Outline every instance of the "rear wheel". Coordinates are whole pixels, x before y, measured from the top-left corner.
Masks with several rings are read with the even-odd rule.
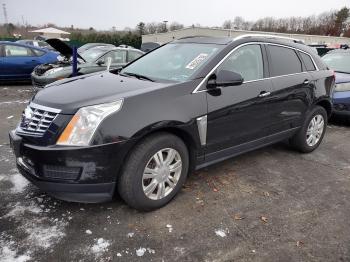
[[[158,133],[148,137],[144,140],[132,151],[125,164],[118,182],[118,190],[120,195],[128,205],[139,210],[148,211],[158,208],[166,204],[178,193],[185,181],[187,176],[189,164],[189,156],[187,148],[181,139],[171,134],[165,133]]]
[[[298,132],[291,140],[291,144],[297,149],[302,152],[307,153],[314,151],[318,147],[322,141],[325,134],[327,123],[327,112],[323,107],[319,106],[315,106],[310,112],[306,118],[303,126]]]

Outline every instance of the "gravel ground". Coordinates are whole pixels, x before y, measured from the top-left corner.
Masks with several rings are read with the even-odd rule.
[[[15,161],[8,144],[8,131],[16,126],[22,110],[31,96],[30,86],[0,86],[0,118],[1,122],[0,137],[0,261],[189,261],[350,261],[350,126],[340,123],[330,124],[323,143],[318,150],[311,154],[299,154],[282,143],[236,157],[202,170],[191,176],[178,196],[166,207],[150,213],[141,213],[127,207],[120,199],[104,204],[81,204],[59,201],[41,192],[25,180],[16,170]]]

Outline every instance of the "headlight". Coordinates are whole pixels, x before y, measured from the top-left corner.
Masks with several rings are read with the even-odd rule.
[[[63,67],[57,67],[59,68],[54,68],[49,70],[45,72],[46,75],[50,75],[60,71],[63,70]]]
[[[341,84],[336,84],[336,86],[334,90],[339,92],[346,91],[350,91],[350,83],[339,83]]]
[[[103,120],[110,115],[120,110],[122,106],[123,101],[122,99],[115,102],[85,107],[79,109],[68,124],[63,132],[60,136],[57,142],[58,145],[83,146],[86,146],[90,144],[92,138],[95,132]]]

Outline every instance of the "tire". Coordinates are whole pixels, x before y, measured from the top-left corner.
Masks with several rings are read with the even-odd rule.
[[[149,211],[160,208],[168,203],[180,190],[186,180],[189,167],[189,155],[187,147],[181,139],[174,135],[167,133],[158,133],[148,136],[138,144],[132,151],[128,157],[118,180],[118,191],[121,197],[129,206],[141,211]],[[172,162],[166,163],[173,155],[174,158]],[[165,161],[161,162],[160,156]],[[157,182],[156,188],[152,189]],[[158,164],[163,162],[163,166]],[[170,182],[174,184],[172,188]],[[146,173],[146,166],[148,168]],[[148,172],[150,170],[153,172]]]
[[[308,114],[303,125],[299,131],[292,137],[290,141],[292,146],[299,151],[303,153],[309,153],[315,150],[319,146],[322,141],[325,134],[328,121],[327,111],[321,106],[315,106]],[[309,142],[313,139],[309,140],[307,139],[311,137],[308,133],[308,129],[310,129],[312,125],[312,121],[318,121],[322,118],[323,120],[323,127],[322,131],[318,127],[318,131],[314,130],[315,138],[314,142]]]

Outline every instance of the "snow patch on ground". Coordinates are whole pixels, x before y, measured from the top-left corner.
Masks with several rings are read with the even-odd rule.
[[[104,252],[108,251],[108,247],[110,246],[110,242],[109,241],[102,238],[100,238],[96,240],[95,244],[91,247],[91,251],[98,257],[102,255]]]
[[[140,248],[136,250],[136,255],[140,257],[143,256],[146,251],[146,248],[144,248],[140,247]]]
[[[29,181],[22,176],[22,175],[18,173],[16,169],[12,169],[10,174],[0,174],[0,181],[9,181],[12,185],[13,186],[9,189],[11,193],[15,193],[15,194],[23,192],[29,184]],[[5,159],[0,158],[0,162],[3,161],[7,162],[10,160],[3,158]]]
[[[173,229],[172,225],[168,224],[166,226],[168,229],[170,234],[173,230]]]
[[[30,101],[28,100],[15,100],[13,101],[8,101],[0,102],[0,106],[3,105],[9,105],[18,103],[20,104],[27,103]]]
[[[19,255],[18,252],[12,247],[16,244],[15,243],[14,241],[10,241],[6,242],[0,240],[0,261],[5,262],[25,262],[31,259],[29,252],[25,253],[27,254]]]
[[[15,241],[11,235],[5,237],[6,231],[0,235],[0,261],[8,261],[23,262],[30,260],[30,256],[35,254],[36,252],[53,248],[56,245],[66,236],[65,232],[68,222],[63,213],[61,218],[54,218],[49,215],[51,209],[47,207],[56,208],[50,205],[50,198],[34,197],[29,194],[25,197],[23,201],[7,206],[9,210],[5,215],[0,218],[0,224],[4,218],[5,219],[15,220],[17,225],[16,232],[20,232],[23,236]],[[17,255],[17,247],[21,250],[27,250],[21,257]],[[13,242],[13,246],[4,243],[9,243],[8,238]]]
[[[222,237],[222,238],[226,237],[229,232],[227,228],[226,230],[221,229],[217,229],[216,231],[215,229],[215,234],[218,236]]]
[[[34,202],[30,202],[30,204],[26,205],[21,204],[23,203],[17,202],[12,208],[6,215],[4,215],[5,218],[10,217],[18,218],[16,217],[21,216],[25,213],[29,212],[34,214],[38,214],[42,212],[42,209],[37,206]]]
[[[12,192],[15,193],[19,193],[23,192],[28,185],[29,183],[30,182],[21,175],[22,174],[17,173],[9,176],[9,179],[13,185],[13,186],[11,189]]]
[[[64,228],[65,230],[66,223],[62,221],[56,221],[56,224],[52,226],[48,225],[45,223],[41,223],[38,221],[34,221],[36,222],[29,223],[25,225],[25,230],[28,235],[27,239],[29,243],[38,247],[42,247],[42,248],[46,249],[58,243],[65,235]]]

